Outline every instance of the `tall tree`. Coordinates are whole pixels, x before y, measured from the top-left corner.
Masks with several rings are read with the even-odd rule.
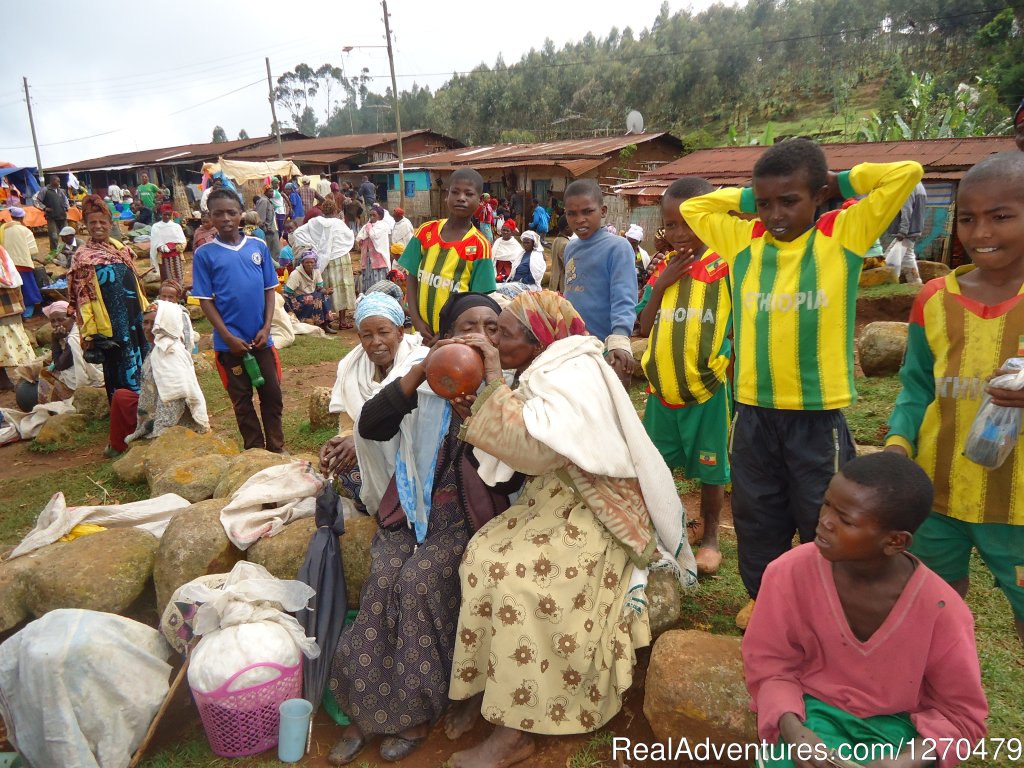
[[[214,127],[212,134],[212,143],[222,143],[228,141],[227,135],[225,129],[218,125]]]
[[[251,138],[243,127],[239,132],[238,136],[238,140],[245,140]]]

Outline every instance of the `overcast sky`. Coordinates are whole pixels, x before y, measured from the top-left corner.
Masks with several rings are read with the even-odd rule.
[[[210,141],[214,125],[222,125],[232,140],[243,127],[251,137],[268,134],[271,125],[264,58],[269,55],[274,77],[304,61],[315,68],[325,62],[344,66],[349,77],[366,66],[375,77],[371,89],[382,93],[390,83],[385,49],[357,49],[343,56],[342,46],[384,46],[382,12],[376,0],[346,0],[342,2],[209,0],[158,5],[38,0],[31,3],[12,3],[5,9],[5,71],[0,77],[0,160],[22,165],[36,165],[20,78],[28,77],[43,167],[48,167],[114,153]],[[492,65],[499,52],[509,64],[550,36],[557,48],[590,32],[602,38],[613,26],[641,31],[656,19],[662,0],[599,0],[589,3],[523,0],[508,4],[438,0],[390,0],[399,90],[418,82],[436,89],[455,71],[465,71],[482,62]],[[712,4],[712,0],[668,0],[671,10],[700,10]],[[461,14],[458,22],[442,26],[448,13]]]

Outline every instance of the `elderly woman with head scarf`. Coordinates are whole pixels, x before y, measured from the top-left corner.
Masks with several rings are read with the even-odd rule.
[[[356,237],[361,253],[361,281],[362,289],[365,293],[372,285],[386,279],[390,264],[389,232],[387,224],[381,216],[381,209],[377,205],[370,210],[368,222],[359,231]]]
[[[313,248],[306,248],[300,255],[300,265],[292,271],[283,290],[286,309],[296,315],[299,320],[319,327],[328,333],[337,333],[330,325],[331,315],[331,295],[334,291],[325,285],[323,277],[317,267],[319,256]]]
[[[504,485],[487,486],[478,478],[477,460],[459,438],[462,416],[425,385],[425,369],[429,356],[445,346],[444,339],[432,348],[418,347],[383,380],[380,391],[364,404],[359,415],[356,451],[362,467],[363,441],[383,443],[381,454],[395,473],[382,486],[383,473],[363,473],[363,498],[369,508],[376,497],[379,529],[371,546],[371,572],[364,585],[357,619],[343,632],[335,657],[330,688],[352,723],[328,757],[333,766],[354,761],[369,737],[385,736],[379,751],[385,761],[399,760],[411,753],[427,735],[428,728],[443,715],[449,704],[448,689],[459,602],[458,563],[473,531],[509,506],[506,494],[518,486],[518,478],[510,476]],[[453,294],[440,312],[439,334],[447,339],[471,334],[494,339],[499,307],[486,295],[475,293]],[[392,324],[399,319],[392,305]],[[380,359],[388,357],[381,348]]]
[[[339,362],[329,407],[329,412],[339,414],[339,434],[324,445],[320,454],[322,471],[328,475],[336,475],[347,496],[351,497],[370,514],[377,514],[381,494],[394,474],[394,451],[389,448],[392,444],[361,439],[354,433],[363,405],[381,390],[384,381],[395,366],[402,367],[409,356],[420,350],[421,336],[404,334],[405,312],[397,299],[376,287],[361,297],[356,306],[355,323],[360,345],[351,351]],[[363,475],[369,478],[366,492],[361,489]],[[386,282],[378,285],[398,287]]]
[[[187,240],[181,225],[173,220],[173,208],[171,204],[165,203],[159,207],[160,220],[152,225],[150,237],[150,257],[152,266],[158,266],[161,280],[174,280],[180,283],[183,282],[183,265],[182,256]]]
[[[79,330],[75,324],[75,318],[66,301],[56,301],[42,309],[52,328],[51,354],[48,364],[45,358],[19,367],[18,374],[23,380],[36,384],[36,403],[47,403],[71,398],[79,387],[103,387],[103,373],[99,367],[84,360]]]
[[[13,261],[4,248],[0,245],[0,390],[13,390],[14,386],[7,370],[31,362],[35,357],[32,344],[23,326],[22,314],[25,309],[22,297],[22,279]]]
[[[521,235],[522,247],[521,252],[513,259],[507,281],[498,285],[497,291],[509,298],[513,298],[525,291],[539,291],[547,268],[540,236],[531,230],[527,230]]]
[[[326,198],[321,205],[322,214],[312,218],[293,232],[290,238],[294,250],[298,254],[300,246],[311,246],[319,256],[317,267],[323,275],[325,285],[333,291],[333,309],[338,313],[338,329],[350,329],[354,326],[346,320],[346,313],[354,309],[356,300],[354,279],[350,255],[354,242],[351,230],[336,216],[337,211],[332,200]]]
[[[524,249],[514,237],[516,226],[514,220],[509,219],[502,224],[499,231],[501,236],[493,242],[491,251],[496,273],[496,281],[500,284],[506,282],[510,277],[513,263],[520,259]]]
[[[142,363],[149,347],[142,323],[142,314],[148,304],[134,269],[134,256],[132,250],[110,237],[112,217],[103,200],[91,194],[83,203],[84,222],[90,237],[75,253],[68,276],[69,292],[83,340],[82,346],[89,362],[102,362],[106,391],[110,399],[118,388],[139,392]]]
[[[159,300],[149,306],[144,314],[143,327],[151,346],[142,366],[140,389],[138,393],[125,389],[116,390],[111,404],[110,425],[106,455],[113,457],[127,450],[127,444],[137,439],[154,438],[173,426],[182,426],[199,433],[208,431],[209,423],[205,398],[198,383],[191,354],[194,339],[190,323],[186,323],[180,304]]]
[[[460,569],[462,600],[450,691],[454,700],[470,700],[448,721],[448,735],[455,738],[465,732],[479,713],[498,727],[486,741],[449,759],[453,767],[511,765],[530,756],[534,748],[533,734],[567,735],[597,730],[620,710],[623,692],[631,685],[636,650],[651,642],[643,589],[649,568],[667,567],[686,584],[696,583],[696,566],[685,536],[684,515],[672,475],[646,433],[626,392],[604,359],[601,341],[586,334],[583,321],[569,302],[551,291],[521,293],[500,315],[497,345],[478,335],[465,340],[484,353],[486,386],[476,398],[463,434],[480,460],[480,477],[493,483],[518,471],[530,477],[514,507],[479,530],[468,545]],[[506,384],[501,369],[514,369],[520,385],[515,391]]]

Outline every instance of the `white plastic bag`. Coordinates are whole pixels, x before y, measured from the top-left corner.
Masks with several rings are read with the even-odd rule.
[[[898,272],[900,271],[907,252],[907,247],[902,240],[894,239],[886,250],[884,255],[886,266]]]
[[[189,685],[194,690],[207,693],[218,689],[239,671],[254,664],[269,662],[292,668],[299,662],[300,652],[291,635],[277,623],[261,621],[226,627],[203,637],[193,651],[188,672]],[[278,670],[268,667],[258,667],[242,674],[232,682],[229,691],[246,689],[277,678],[280,674]]]
[[[968,433],[963,455],[970,460],[988,469],[997,469],[1003,464],[1016,445],[1021,429],[1021,409],[994,405],[986,392]],[[1003,370],[1014,371],[994,378],[988,383],[995,388],[1013,390],[1024,390],[1024,358],[1010,358],[1003,365]]]

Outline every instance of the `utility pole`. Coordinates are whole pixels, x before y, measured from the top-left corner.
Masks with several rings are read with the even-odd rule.
[[[41,185],[44,180],[44,170],[42,166],[32,110],[31,101],[27,77],[23,77],[23,83],[31,133],[34,147],[37,164],[37,173]]]
[[[346,84],[346,89],[352,85],[349,83],[345,69],[345,56],[354,48],[351,46],[347,46],[342,49],[343,55],[341,62],[341,66],[343,78]],[[348,111],[350,126],[350,132],[353,136],[355,133],[353,116],[354,98],[354,86],[353,89],[352,102],[349,103]]]
[[[402,141],[402,134],[399,103],[399,95],[397,89],[388,10],[386,0],[382,0],[388,57],[389,61],[393,95],[396,131],[397,151],[399,167],[399,206],[405,208],[405,193],[404,160]]]
[[[269,57],[265,57],[268,85],[268,97],[272,114],[273,125],[278,147],[278,154],[279,160],[283,160],[283,149],[280,128],[276,115],[275,101]]]

